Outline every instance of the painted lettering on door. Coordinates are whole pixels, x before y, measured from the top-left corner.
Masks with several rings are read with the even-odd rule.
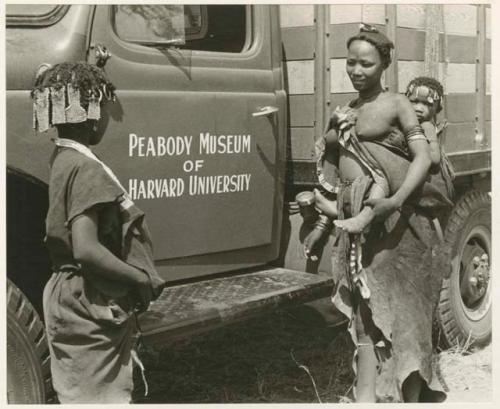
[[[140,179],[131,177],[128,182],[128,192],[132,199],[158,199],[172,197],[178,197],[186,195],[197,196],[242,192],[250,191],[251,173],[207,175],[200,174],[205,165],[205,159],[199,159],[207,156],[210,161],[219,161],[228,155],[249,155],[252,150],[252,139],[250,134],[241,134],[215,135],[208,132],[201,132],[197,141],[192,135],[174,136],[159,136],[155,137],[139,136],[135,133],[129,133],[128,157],[144,158],[171,157],[186,157],[181,167],[182,177]],[[197,159],[191,158],[195,154]]]

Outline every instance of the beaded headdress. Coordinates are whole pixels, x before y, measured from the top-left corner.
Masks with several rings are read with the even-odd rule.
[[[411,80],[407,87],[406,95],[411,102],[420,101],[432,105],[436,104],[436,112],[438,113],[442,110],[444,90],[442,84],[436,79],[432,77],[420,76]]]
[[[441,106],[441,97],[437,91],[425,85],[419,84],[421,85],[415,84],[410,84],[406,93],[406,95],[410,101],[421,101],[429,104],[433,104],[438,101],[438,106]]]
[[[40,70],[35,81],[35,85],[31,93],[33,101],[33,128],[43,133],[56,124],[80,123],[90,120],[99,120],[101,116],[101,106],[106,102],[115,100],[114,87],[106,77],[102,69],[87,63],[80,62],[76,63],[63,63]]]

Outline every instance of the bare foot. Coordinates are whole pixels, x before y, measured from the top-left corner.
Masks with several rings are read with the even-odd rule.
[[[315,199],[315,205],[317,209],[327,216],[334,218],[338,218],[337,203],[338,202],[329,200],[316,189],[314,189]]]
[[[342,220],[335,220],[334,225],[350,233],[354,234],[361,233],[370,223],[374,217],[374,213],[372,208],[367,206],[363,208],[361,212],[356,216],[348,219]]]

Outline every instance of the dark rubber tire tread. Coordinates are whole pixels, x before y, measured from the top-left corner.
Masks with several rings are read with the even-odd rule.
[[[457,346],[462,347],[469,341],[471,345],[484,345],[491,341],[491,304],[485,316],[481,320],[474,322],[469,319],[463,311],[463,302],[461,297],[458,283],[460,262],[458,258],[460,251],[460,246],[465,245],[464,240],[471,230],[478,222],[488,226],[490,233],[490,250],[491,248],[491,199],[487,192],[469,191],[456,204],[449,219],[445,232],[445,242],[452,247],[452,263],[453,269],[449,278],[444,280],[437,310],[437,323],[440,334],[439,339],[439,346],[444,349]]]
[[[16,404],[41,404],[53,401],[55,396],[52,387],[50,372],[50,356],[44,326],[37,312],[27,298],[11,281],[7,279],[7,368],[8,402]]]

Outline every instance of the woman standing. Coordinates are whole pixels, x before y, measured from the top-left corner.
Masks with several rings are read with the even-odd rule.
[[[438,254],[439,242],[432,222],[434,206],[444,205],[439,198],[423,190],[431,163],[428,142],[423,134],[412,106],[405,96],[384,91],[381,82],[382,73],[391,62],[392,41],[372,27],[364,25],[358,34],[348,39],[347,72],[359,96],[342,111],[345,115],[331,127],[324,142],[326,157],[334,158],[334,165],[338,167],[340,181],[332,185],[336,194],[338,219],[347,219],[357,216],[362,210],[369,213],[369,230],[359,234],[351,234],[339,222],[333,255],[334,276],[336,285],[332,299],[336,307],[350,319],[349,330],[356,347],[354,360],[357,378],[355,394],[357,402],[394,401],[442,401],[445,397],[433,368],[432,325],[434,311],[437,305],[442,278],[443,255]],[[388,182],[388,197],[366,198],[372,184],[375,173]],[[318,206],[326,215],[330,212],[324,196],[317,191]],[[305,246],[313,250],[319,233],[313,231]],[[324,232],[325,216],[317,228]]]
[[[50,162],[49,207],[46,222],[46,240],[53,266],[53,273],[44,290],[43,302],[45,323],[51,358],[51,368],[53,385],[61,403],[129,403],[133,389],[132,364],[134,360],[139,362],[135,352],[135,341],[137,330],[135,313],[148,307],[149,302],[158,296],[164,284],[154,268],[150,236],[144,220],[144,215],[130,199],[112,171],[88,147],[99,143],[103,135],[106,121],[100,110],[105,103],[114,100],[114,88],[101,69],[86,63],[61,63],[38,75],[32,94],[34,105],[34,126],[40,133],[55,125],[58,137],[54,141],[56,146]]]

